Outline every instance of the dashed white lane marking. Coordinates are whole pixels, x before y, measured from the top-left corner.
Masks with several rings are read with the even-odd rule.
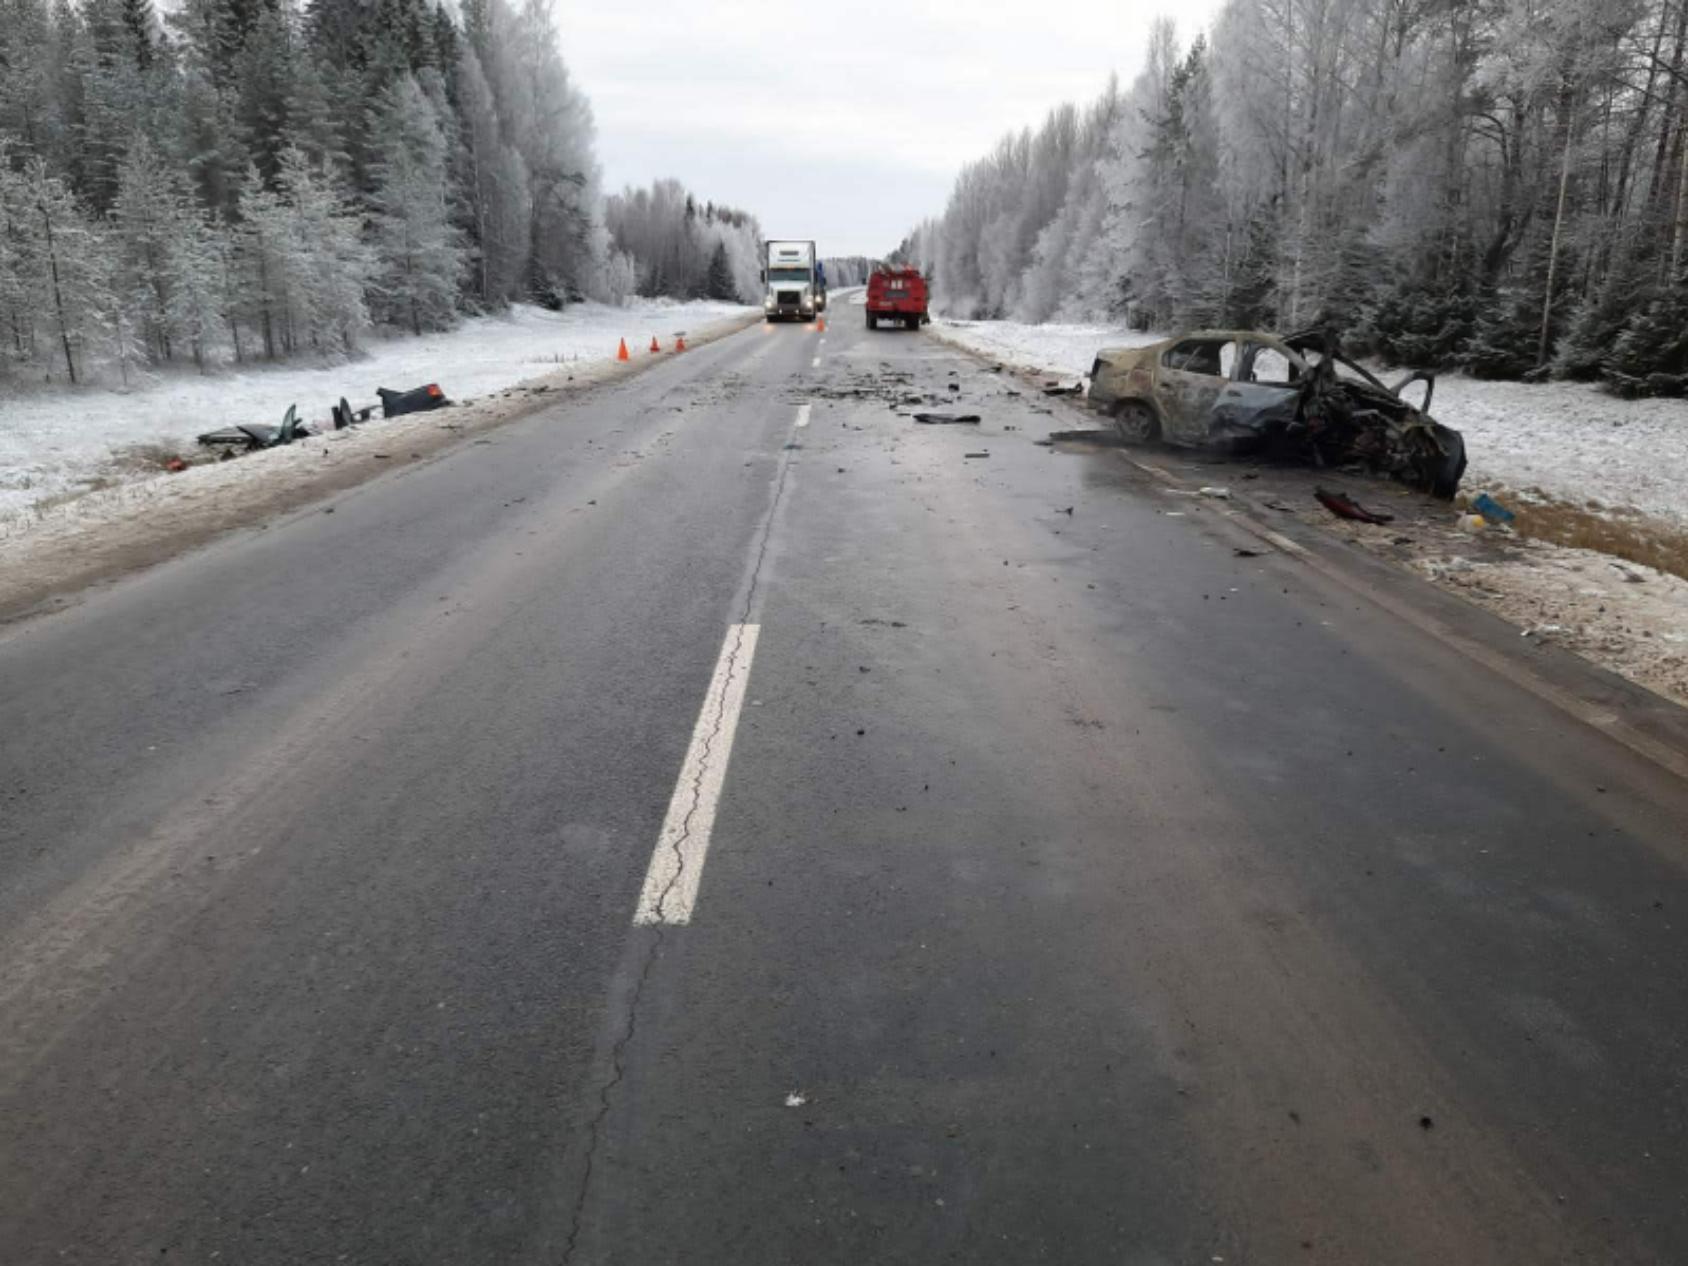
[[[811,362],[812,367],[819,367],[821,359],[819,355],[816,355]]]
[[[759,633],[759,624],[736,624],[729,627],[650,863],[634,919],[635,925],[689,924],[709,847]]]
[[[804,428],[809,424],[812,404],[806,403],[799,407],[796,415],[795,426],[798,428]]]

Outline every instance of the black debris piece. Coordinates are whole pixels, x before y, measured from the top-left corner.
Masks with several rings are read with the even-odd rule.
[[[395,391],[378,387],[377,394],[381,402],[384,417],[390,418],[416,412],[427,411],[445,406],[449,401],[438,384],[432,383],[405,391]]]
[[[226,456],[238,451],[249,451],[284,446],[314,432],[297,418],[297,405],[290,405],[279,427],[255,423],[239,424],[198,435],[197,441],[201,446],[224,449]]]
[[[980,415],[972,414],[954,414],[921,412],[911,415],[917,423],[929,425],[946,425],[979,424],[982,420]]]

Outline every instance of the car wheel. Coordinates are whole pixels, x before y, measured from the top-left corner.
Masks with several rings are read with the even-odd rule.
[[[1124,443],[1136,445],[1151,443],[1160,437],[1160,427],[1158,418],[1149,406],[1139,401],[1124,401],[1116,405],[1112,415],[1116,430]]]

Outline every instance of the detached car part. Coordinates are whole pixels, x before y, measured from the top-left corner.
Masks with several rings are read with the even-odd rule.
[[[290,405],[279,427],[262,424],[239,424],[198,435],[197,442],[203,446],[223,449],[228,453],[284,446],[303,436],[314,434],[309,427],[298,420],[296,405]]]
[[[405,391],[395,391],[383,388],[376,389],[385,417],[390,418],[416,412],[426,411],[442,407],[449,403],[439,385],[433,383]]]

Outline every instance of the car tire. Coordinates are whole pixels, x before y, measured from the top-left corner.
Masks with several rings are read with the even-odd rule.
[[[1141,401],[1122,401],[1113,408],[1112,417],[1116,430],[1122,442],[1129,445],[1139,445],[1151,443],[1160,438],[1160,426],[1158,418],[1151,407]]]
[[[866,314],[866,326],[869,330],[873,330],[877,329],[877,318],[871,313]]]

